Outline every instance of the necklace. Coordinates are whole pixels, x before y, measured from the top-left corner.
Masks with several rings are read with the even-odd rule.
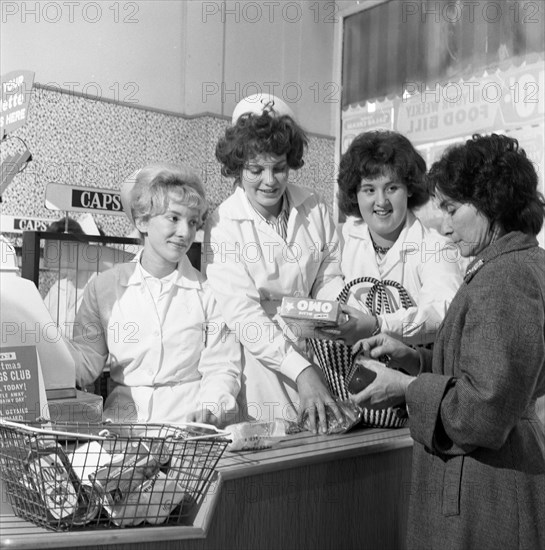
[[[378,255],[384,255],[389,251],[391,247],[382,247],[376,244],[374,240],[372,239],[371,238],[373,246],[373,247],[375,251]]]

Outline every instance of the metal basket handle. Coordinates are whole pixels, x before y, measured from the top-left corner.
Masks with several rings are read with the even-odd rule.
[[[108,430],[107,423],[104,426],[104,430],[99,433],[104,435],[96,435],[58,430],[39,428],[0,418],[0,426],[3,426],[32,434],[37,434],[66,437],[78,439],[84,439],[100,441],[111,440],[112,438],[123,437]],[[230,431],[220,430],[210,425],[199,423],[186,423],[179,426],[173,426],[173,428],[179,428],[183,426],[194,426],[208,429],[213,428],[216,433],[197,436],[186,437],[183,441],[194,441],[208,439],[218,437],[226,437],[230,435]],[[169,437],[176,438],[174,435]]]

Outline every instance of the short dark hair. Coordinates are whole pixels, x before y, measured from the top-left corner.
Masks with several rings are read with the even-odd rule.
[[[408,190],[411,195],[408,199],[408,208],[414,208],[424,204],[430,199],[425,180],[426,166],[425,161],[407,138],[401,134],[393,131],[383,130],[362,133],[354,139],[340,161],[338,180],[338,202],[340,210],[346,215],[350,215],[362,218],[356,197],[363,179],[374,180],[386,175],[390,175],[406,185]]]
[[[454,145],[445,151],[440,160],[433,164],[428,175],[430,190],[438,189],[444,195],[457,202],[471,204],[493,223],[498,223],[506,232],[517,231],[537,235],[541,229],[545,213],[545,202],[543,196],[538,190],[538,176],[534,166],[516,139],[504,135],[494,134],[486,136],[476,134],[464,144]]]
[[[240,117],[234,125],[227,128],[223,137],[219,139],[216,148],[216,157],[222,165],[221,173],[226,177],[238,177],[242,169],[248,160],[259,154],[266,153],[279,156],[286,154],[287,163],[290,169],[300,169],[304,164],[303,156],[308,143],[308,139],[304,131],[291,117],[286,115],[278,117],[271,116],[267,111],[260,115],[247,114]]]

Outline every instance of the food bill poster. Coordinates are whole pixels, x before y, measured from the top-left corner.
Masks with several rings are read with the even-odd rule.
[[[432,144],[442,141],[468,137],[475,133],[507,132],[523,127],[527,127],[541,123],[545,115],[545,61],[526,63],[503,70],[499,69],[485,73],[481,76],[436,84],[430,87],[423,84],[414,83],[408,96],[396,99],[394,103],[394,129],[408,137],[414,145]]]
[[[361,132],[379,129],[392,129],[405,135],[423,153],[428,162],[436,160],[447,145],[467,139],[474,133],[516,133],[520,136],[531,135],[531,143],[527,143],[531,150],[543,149],[543,142],[535,143],[536,135],[541,133],[533,128],[541,126],[545,117],[545,61],[541,59],[536,61],[525,60],[518,65],[514,64],[485,71],[478,75],[464,78],[455,78],[439,83],[406,82],[394,99],[384,98],[373,98],[362,104],[353,104],[343,111],[341,117],[341,153],[345,152],[352,140]],[[538,171],[542,174],[541,164]]]
[[[36,346],[6,346],[0,348],[0,417],[10,420],[27,423],[34,422],[40,417],[49,417],[44,383]]]

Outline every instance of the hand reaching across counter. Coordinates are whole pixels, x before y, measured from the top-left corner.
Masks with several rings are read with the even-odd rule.
[[[298,415],[298,424],[303,425],[304,417],[308,414],[310,432],[318,433],[318,429],[322,434],[327,432],[327,427],[326,406],[332,410],[339,422],[343,422],[343,416],[335,401],[328,391],[320,376],[316,371],[314,366],[309,366],[302,371],[297,378],[297,387],[300,400]],[[318,415],[318,427],[316,422],[316,415]]]
[[[188,415],[188,421],[191,422],[201,423],[214,425],[219,426],[220,419],[208,409],[203,407],[193,412]]]

